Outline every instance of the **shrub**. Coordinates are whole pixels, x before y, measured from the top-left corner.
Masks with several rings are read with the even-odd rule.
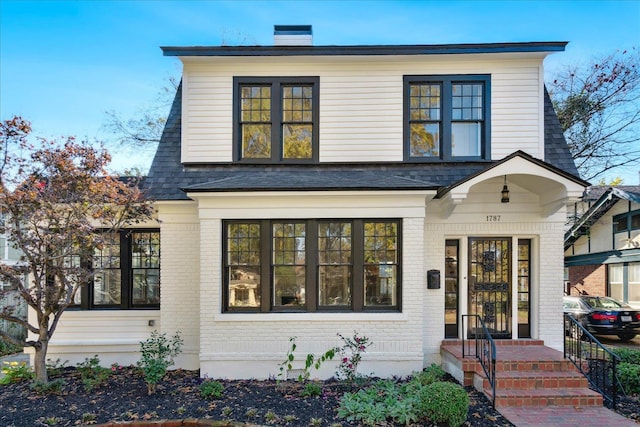
[[[434,363],[429,366],[422,371],[413,375],[412,381],[418,382],[424,386],[431,384],[435,382],[440,381],[444,378],[445,372],[442,367]]]
[[[435,423],[446,423],[452,427],[456,427],[462,425],[466,420],[470,402],[467,392],[460,385],[449,382],[435,382],[424,387],[420,395],[420,413],[425,415],[431,421]]]
[[[616,348],[611,351],[621,358],[621,362],[632,364],[640,365],[640,350],[629,348]]]
[[[205,380],[199,387],[200,393],[203,398],[210,399],[219,399],[223,396],[224,386],[221,382],[212,380]]]
[[[343,341],[343,346],[336,349],[340,356],[340,363],[337,369],[336,374],[338,378],[344,379],[350,382],[354,382],[358,375],[357,370],[358,366],[362,359],[362,354],[365,353],[368,346],[373,344],[367,336],[359,336],[355,330],[353,336],[354,337],[345,337],[339,333],[337,334]]]
[[[100,366],[100,362],[98,356],[96,355],[91,358],[85,358],[85,361],[78,364],[76,368],[80,374],[82,382],[86,391],[89,393],[104,383],[109,377],[111,373],[111,369]]]
[[[23,381],[29,381],[34,378],[34,374],[33,369],[24,362],[19,362],[15,361],[11,362],[5,361],[3,363],[2,372],[4,375],[4,377],[0,379],[0,385],[6,385],[11,383],[15,383]]]
[[[23,347],[21,346],[16,345],[10,342],[0,339],[0,356],[3,356],[18,353],[23,351]]]
[[[155,392],[157,384],[165,375],[168,367],[174,364],[173,358],[180,353],[183,342],[180,336],[180,332],[178,332],[170,339],[167,338],[165,332],[161,334],[154,330],[151,335],[147,340],[140,342],[141,346],[141,358],[138,365],[142,370],[147,386],[149,396]]]
[[[617,365],[617,372],[618,378],[626,394],[640,394],[640,364],[634,364],[623,362]]]

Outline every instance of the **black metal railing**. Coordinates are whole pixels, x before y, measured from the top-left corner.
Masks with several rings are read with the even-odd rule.
[[[591,387],[602,395],[606,405],[615,408],[617,403],[617,394],[621,389],[616,373],[617,365],[620,361],[619,357],[604,346],[577,320],[571,314],[564,314],[565,331],[568,335],[564,341],[564,357],[570,360],[588,380]]]
[[[475,315],[462,315],[462,326],[463,330],[462,347],[462,352],[463,358],[468,357],[476,357],[480,363],[491,387],[492,393],[492,405],[495,406],[496,386],[496,381],[495,377],[496,371],[496,345],[491,335],[480,316]],[[474,319],[473,325],[469,325],[470,318]],[[463,338],[468,334],[468,339]]]

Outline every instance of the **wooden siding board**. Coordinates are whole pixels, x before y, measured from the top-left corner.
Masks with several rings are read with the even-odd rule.
[[[431,56],[428,60],[417,58],[391,57],[387,58],[341,58],[329,64],[325,62],[326,58],[218,58],[214,61],[199,60],[186,60],[184,66],[186,80],[183,108],[183,140],[187,147],[183,147],[183,162],[230,162],[233,146],[232,139],[233,76],[320,76],[320,160],[358,162],[388,160],[400,161],[403,157],[403,103],[402,76],[414,74],[491,74],[492,94],[492,158],[497,159],[521,148],[535,157],[543,158],[545,153],[540,153],[540,135],[543,123],[540,113],[540,65],[538,59],[506,59],[486,60],[480,57],[456,58]],[[347,143],[352,145],[352,149],[344,149]]]

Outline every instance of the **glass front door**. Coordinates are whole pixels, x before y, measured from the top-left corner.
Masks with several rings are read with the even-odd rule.
[[[511,291],[511,238],[469,238],[468,269],[469,273],[468,296],[468,314],[478,314],[494,338],[512,338]],[[471,337],[475,335],[475,331],[470,329],[467,334]]]

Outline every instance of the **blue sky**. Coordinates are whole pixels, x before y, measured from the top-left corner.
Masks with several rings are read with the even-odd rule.
[[[547,73],[571,63],[578,63],[607,52],[640,45],[640,0],[610,1],[276,1],[137,0],[33,1],[0,0],[0,119],[6,119],[18,113],[32,122],[35,134],[50,137],[65,135],[107,141],[111,137],[104,129],[105,111],[114,110],[128,116],[153,101],[168,76],[179,76],[180,64],[176,58],[163,57],[159,46],[178,46],[234,44],[272,45],[274,24],[312,24],[315,45],[348,44],[427,44],[493,42],[570,41],[565,53],[551,55],[545,62]],[[116,161],[131,165],[144,163],[142,158],[121,152]],[[635,170],[619,171],[627,184],[638,184],[638,165]]]

